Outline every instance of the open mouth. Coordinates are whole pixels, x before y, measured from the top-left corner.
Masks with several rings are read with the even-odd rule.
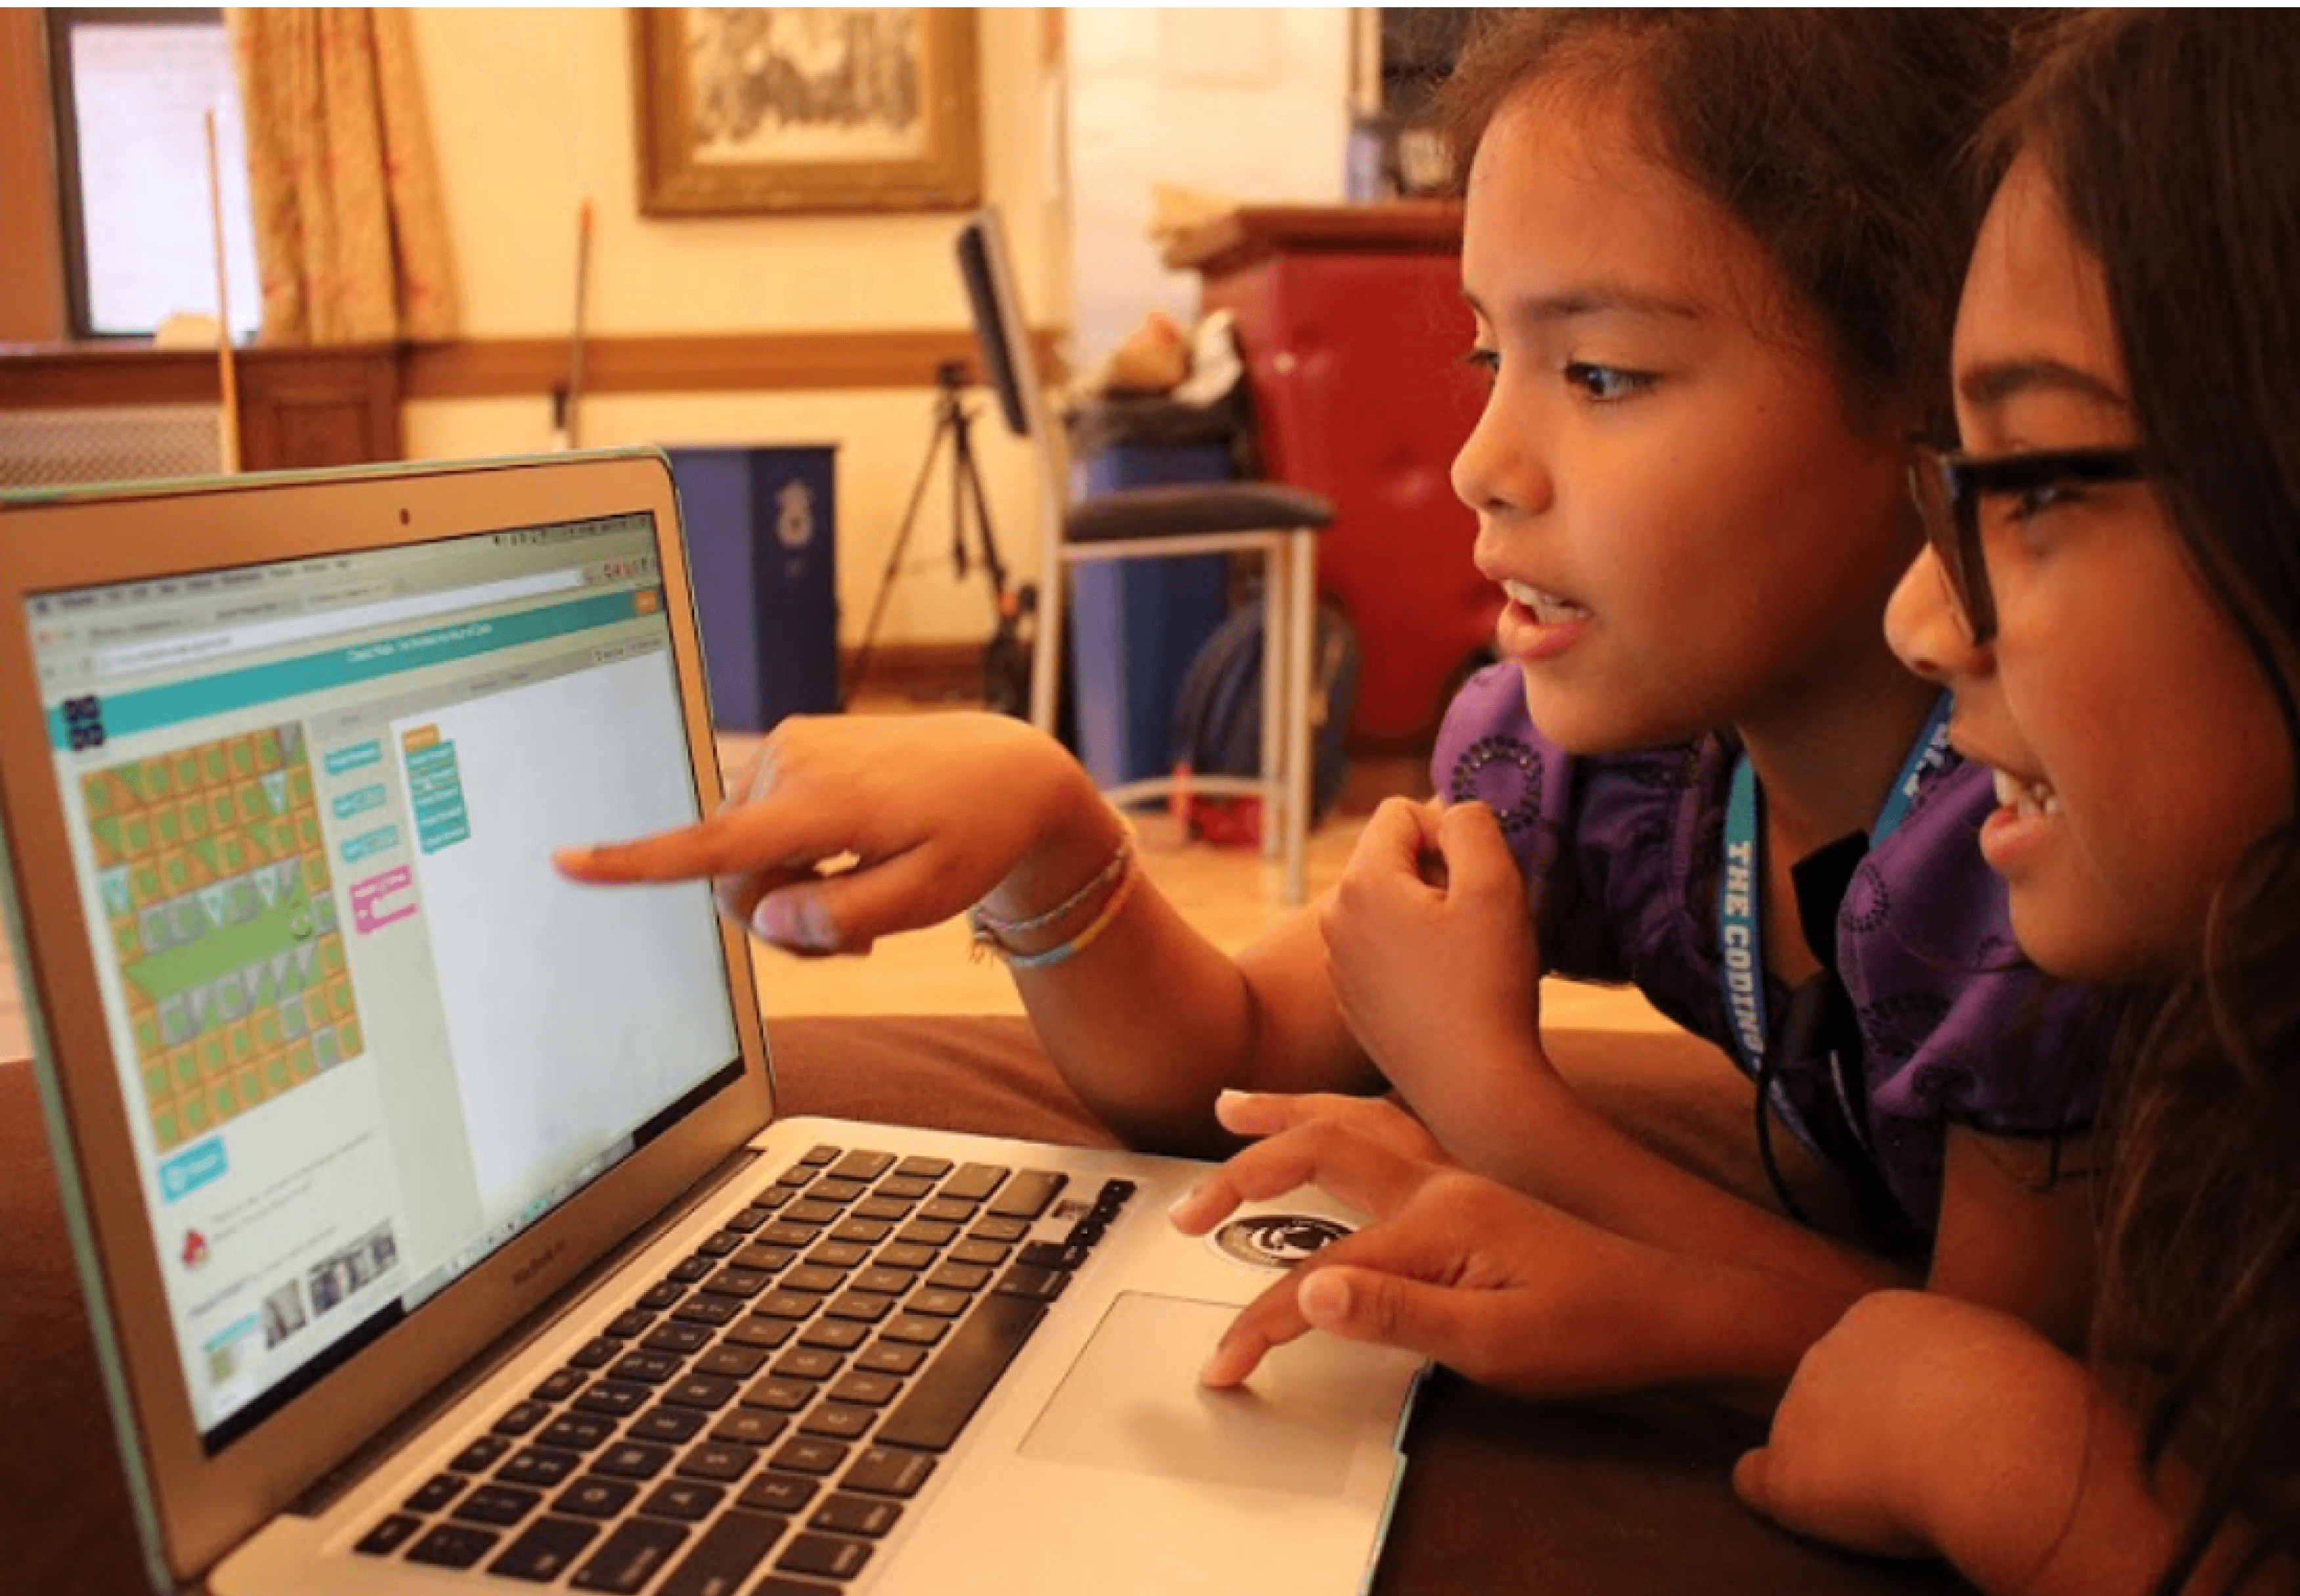
[[[1574,602],[1513,579],[1504,579],[1500,584],[1507,596],[1539,624],[1551,625],[1588,618],[1589,611]]]
[[[2041,780],[2027,781],[1999,769],[1993,772],[1995,796],[2000,807],[2011,810],[2023,819],[2058,815],[2061,808],[2057,794],[2049,784]]]

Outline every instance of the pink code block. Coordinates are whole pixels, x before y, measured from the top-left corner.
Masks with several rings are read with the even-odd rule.
[[[412,885],[412,868],[403,865],[350,885],[350,895],[354,927],[362,936],[416,912],[416,905],[412,900],[393,904],[388,901]]]

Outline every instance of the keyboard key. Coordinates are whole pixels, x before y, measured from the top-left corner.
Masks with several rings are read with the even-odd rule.
[[[467,1475],[484,1472],[512,1449],[512,1442],[500,1435],[488,1434],[476,1438],[452,1459],[447,1467],[452,1471]]]
[[[888,1220],[850,1216],[831,1227],[827,1234],[833,1241],[864,1245],[877,1245],[894,1231],[894,1224]]]
[[[651,1287],[638,1299],[638,1307],[653,1311],[658,1311],[672,1307],[686,1295],[686,1287],[676,1281],[663,1281]]]
[[[754,1297],[768,1284],[772,1276],[771,1272],[731,1266],[721,1269],[701,1284],[700,1290],[716,1295],[742,1299]]]
[[[738,1408],[720,1417],[709,1434],[713,1441],[753,1447],[764,1447],[776,1440],[788,1426],[787,1415],[753,1408]]]
[[[999,1244],[962,1242],[953,1251],[953,1257],[929,1276],[928,1284],[954,1289],[974,1291],[987,1282],[993,1268],[1004,1260],[1007,1249]]]
[[[625,1481],[587,1476],[570,1484],[553,1502],[552,1510],[556,1513],[572,1513],[596,1519],[618,1517],[637,1495],[637,1485]]]
[[[737,1481],[751,1472],[758,1461],[759,1452],[755,1448],[711,1439],[694,1446],[680,1459],[675,1471],[684,1476],[724,1482]]]
[[[1028,1220],[1005,1217],[989,1217],[978,1221],[969,1233],[969,1239],[1006,1243],[1019,1243],[1029,1235],[1030,1226]]]
[[[678,1320],[662,1322],[641,1339],[639,1345],[647,1351],[680,1356],[690,1354],[710,1344],[712,1332],[708,1326]]]
[[[938,1248],[918,1243],[899,1241],[888,1245],[880,1251],[875,1261],[880,1268],[909,1271],[919,1271],[931,1267],[941,1255]]]
[[[636,1441],[678,1444],[690,1440],[703,1429],[708,1419],[705,1414],[688,1408],[658,1405],[634,1419],[625,1431],[626,1438]]]
[[[586,1371],[579,1367],[570,1367],[554,1371],[529,1393],[537,1401],[551,1403],[562,1401],[581,1388],[588,1377]]]
[[[932,1177],[909,1176],[897,1174],[881,1180],[875,1189],[875,1195],[886,1199],[908,1202],[922,1199],[933,1190],[934,1183]]]
[[[600,1474],[629,1478],[651,1478],[670,1463],[673,1455],[671,1447],[659,1443],[629,1442],[616,1442],[596,1459],[593,1467]]]
[[[725,1343],[746,1348],[771,1351],[781,1346],[796,1331],[796,1324],[791,1321],[751,1315],[737,1320],[727,1328],[722,1339]]]
[[[698,1252],[673,1267],[666,1276],[668,1280],[684,1284],[692,1284],[709,1276],[717,1266],[713,1259]]]
[[[1034,1268],[1062,1271],[1072,1270],[1083,1263],[1088,1254],[1085,1246],[1073,1244],[1068,1245],[1047,1242],[1036,1242],[1024,1244],[1015,1257],[1018,1263]]]
[[[619,1354],[621,1349],[615,1339],[604,1335],[592,1339],[570,1358],[570,1367],[588,1370],[603,1367]]]
[[[828,1394],[830,1401],[858,1406],[884,1407],[898,1394],[902,1387],[901,1380],[885,1374],[871,1372],[853,1372],[845,1376],[829,1388]]]
[[[775,1563],[781,1570],[841,1580],[852,1579],[860,1573],[873,1548],[867,1542],[809,1531],[796,1537]]]
[[[489,1574],[546,1584],[556,1580],[600,1532],[597,1525],[576,1520],[545,1517],[527,1527],[488,1569]]]
[[[499,1531],[462,1524],[442,1523],[432,1525],[407,1551],[407,1561],[458,1569],[471,1567],[491,1550],[502,1537]]]
[[[1071,1277],[1068,1273],[1017,1263],[1009,1268],[997,1284],[994,1299],[1000,1297],[1020,1298],[1040,1302],[1051,1301],[1068,1284]]]
[[[985,1211],[991,1216],[1034,1219],[1039,1217],[1066,1185],[1069,1176],[1059,1171],[1021,1170],[990,1200]]]
[[[880,1442],[938,1451],[947,1448],[1045,1315],[1043,1304],[1021,1297],[993,1294],[967,1317],[886,1419],[878,1435]]]
[[[874,1265],[859,1272],[854,1276],[853,1285],[855,1290],[888,1296],[901,1296],[917,1284],[917,1274],[911,1269]]]
[[[948,1172],[952,1167],[951,1160],[930,1155],[912,1155],[904,1158],[894,1168],[891,1178],[916,1178],[937,1179]]]
[[[737,1505],[776,1514],[795,1514],[804,1509],[821,1487],[814,1478],[770,1472],[755,1476],[743,1491]]]
[[[618,1340],[629,1340],[642,1334],[654,1321],[654,1314],[650,1310],[634,1308],[624,1310],[606,1326],[603,1335]]]
[[[728,1596],[742,1588],[746,1579],[790,1527],[784,1517],[731,1509],[704,1533],[664,1584],[659,1596]]]
[[[615,1527],[603,1544],[572,1577],[571,1588],[614,1592],[621,1596],[632,1596],[660,1571],[690,1534],[685,1526],[658,1519],[632,1518]]]
[[[868,1259],[870,1249],[867,1244],[855,1242],[824,1240],[804,1256],[807,1265],[846,1272]]]
[[[664,1391],[663,1401],[669,1404],[705,1410],[716,1409],[733,1401],[740,1388],[738,1381],[721,1376],[691,1373],[670,1384]]]
[[[776,1360],[771,1372],[777,1376],[791,1379],[820,1382],[836,1374],[844,1364],[844,1356],[833,1351],[799,1346],[788,1351]]]
[[[929,1454],[880,1443],[864,1447],[839,1483],[842,1489],[907,1499],[914,1495],[932,1473],[938,1460]]]
[[[918,1219],[910,1222],[896,1234],[897,1243],[931,1249],[940,1249],[949,1244],[959,1234],[959,1226],[953,1223]]]
[[[858,1440],[879,1417],[874,1410],[827,1401],[802,1417],[799,1426],[801,1433],[842,1440]]]
[[[717,1345],[695,1361],[693,1368],[696,1374],[717,1376],[740,1380],[754,1375],[766,1361],[768,1354],[764,1350],[746,1345]]]
[[[538,1446],[524,1449],[499,1470],[495,1477],[501,1483],[526,1486],[554,1487],[571,1476],[582,1466],[583,1459],[577,1452]]]
[[[824,1311],[829,1317],[851,1321],[872,1324],[884,1318],[895,1306],[895,1299],[891,1296],[856,1290],[848,1290],[841,1293],[826,1305]]]
[[[857,1370],[897,1376],[906,1376],[915,1371],[927,1356],[927,1349],[916,1345],[880,1340],[856,1356],[853,1367]]]
[[[495,1434],[508,1436],[522,1435],[550,1416],[550,1404],[529,1399],[515,1404],[500,1417],[492,1427]]]
[[[764,1223],[771,1217],[771,1209],[754,1205],[740,1210],[726,1221],[725,1228],[747,1234]]]
[[[800,1248],[813,1243],[814,1233],[807,1232],[798,1243],[770,1243],[756,1241],[729,1256],[727,1264],[730,1267],[754,1270],[771,1275],[788,1266],[799,1256]]]
[[[516,1524],[541,1502],[539,1492],[515,1486],[487,1483],[479,1485],[453,1509],[453,1517],[468,1522],[505,1526]]]
[[[829,1225],[844,1218],[845,1210],[840,1203],[821,1201],[810,1194],[791,1201],[781,1209],[779,1217],[781,1220],[796,1225],[819,1226]]]
[[[844,1288],[847,1272],[805,1262],[783,1273],[779,1284],[783,1289],[827,1296]]]
[[[715,1259],[721,1258],[746,1244],[746,1237],[743,1233],[727,1229],[720,1229],[698,1244],[698,1253],[707,1258]]]
[[[559,1416],[535,1436],[537,1444],[555,1448],[588,1451],[604,1442],[614,1433],[612,1421],[597,1415],[586,1413],[570,1413]]]
[[[904,1313],[897,1315],[885,1325],[881,1332],[882,1341],[911,1343],[924,1346],[931,1346],[942,1340],[949,1329],[949,1321]]]
[[[972,1201],[946,1197],[938,1197],[921,1205],[917,1211],[917,1217],[923,1220],[953,1222],[962,1225],[971,1221],[976,1216],[979,1204]]]
[[[860,1149],[848,1151],[826,1172],[827,1177],[857,1181],[866,1184],[878,1178],[894,1167],[896,1160],[892,1154],[875,1150]]]
[[[741,1316],[745,1307],[741,1300],[723,1295],[698,1294],[679,1305],[673,1312],[675,1318],[683,1321],[716,1326],[727,1325]]]
[[[866,1198],[854,1205],[850,1210],[853,1218],[861,1219],[895,1222],[909,1217],[914,1205],[910,1201],[882,1193]]]
[[[653,1393],[648,1386],[603,1379],[588,1388],[575,1399],[574,1406],[585,1411],[619,1418],[627,1417],[646,1404]]]
[[[898,1520],[902,1509],[893,1500],[834,1492],[808,1520],[809,1527],[875,1539],[882,1538]]]
[[[962,1167],[940,1188],[943,1195],[978,1202],[990,1196],[1006,1179],[1010,1172],[1004,1167],[971,1163]]]
[[[724,1489],[713,1484],[674,1479],[657,1485],[639,1505],[639,1513],[689,1523],[699,1522],[709,1516],[724,1498]]]
[[[850,1449],[843,1443],[829,1439],[797,1436],[786,1442],[770,1460],[770,1467],[779,1471],[819,1476],[834,1473],[848,1456]]]
[[[867,1183],[846,1178],[833,1172],[825,1174],[811,1184],[807,1190],[808,1199],[846,1205],[862,1196],[870,1188]]]
[[[468,1482],[458,1475],[444,1473],[434,1476],[404,1501],[403,1505],[409,1512],[431,1513],[444,1508],[459,1495]]]
[[[795,1320],[811,1319],[823,1300],[820,1295],[778,1289],[756,1300],[754,1305],[754,1312],[768,1317]]]
[[[383,1519],[354,1545],[355,1553],[371,1556],[388,1556],[408,1542],[421,1526],[421,1520],[409,1514],[395,1513]]]
[[[799,1336],[801,1343],[810,1348],[843,1353],[850,1351],[868,1339],[871,1333],[871,1324],[854,1320],[825,1318],[807,1326]]]
[[[815,1581],[788,1577],[771,1573],[752,1588],[746,1596],[840,1596],[841,1586],[821,1584]]]
[[[810,1179],[813,1171],[830,1165],[844,1155],[846,1150],[832,1144],[817,1144],[796,1160],[795,1168],[804,1168]]]
[[[755,1381],[742,1392],[741,1402],[746,1407],[786,1413],[797,1410],[812,1401],[818,1388],[811,1382],[791,1379],[771,1374]]]
[[[965,1292],[922,1288],[911,1295],[903,1304],[906,1314],[930,1316],[940,1318],[954,1318],[963,1315],[973,1303],[973,1298]]]
[[[677,1356],[641,1350],[628,1352],[607,1370],[607,1377],[615,1380],[659,1384],[675,1376],[683,1367],[683,1359]]]

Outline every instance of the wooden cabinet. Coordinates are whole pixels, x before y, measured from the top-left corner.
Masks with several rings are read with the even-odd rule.
[[[1320,548],[1320,590],[1347,611],[1360,633],[1364,660],[1351,741],[1361,749],[1420,748],[1430,742],[1447,698],[1467,668],[1487,657],[1500,595],[1471,562],[1477,521],[1452,493],[1449,465],[1479,415],[1484,380],[1462,362],[1472,343],[1472,320],[1459,294],[1460,206],[1452,201],[1409,201],[1364,206],[1245,207],[1175,239],[1165,254],[1168,265],[1200,273],[1204,310],[1234,312],[1270,477],[1328,495],[1338,511]]]
[[[245,350],[235,353],[242,468],[258,470],[370,463],[401,458],[399,351],[396,345]],[[0,428],[11,412],[220,403],[220,376],[213,351],[159,351],[139,346],[85,345],[0,348]]]

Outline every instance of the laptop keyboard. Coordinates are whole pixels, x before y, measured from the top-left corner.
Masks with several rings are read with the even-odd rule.
[[[1056,1172],[818,1146],[762,1190],[741,1210],[362,1539],[359,1553],[627,1596],[829,1596],[856,1577],[1134,1189],[1129,1181],[1106,1181],[1090,1200],[1060,1199],[1068,1177]]]

